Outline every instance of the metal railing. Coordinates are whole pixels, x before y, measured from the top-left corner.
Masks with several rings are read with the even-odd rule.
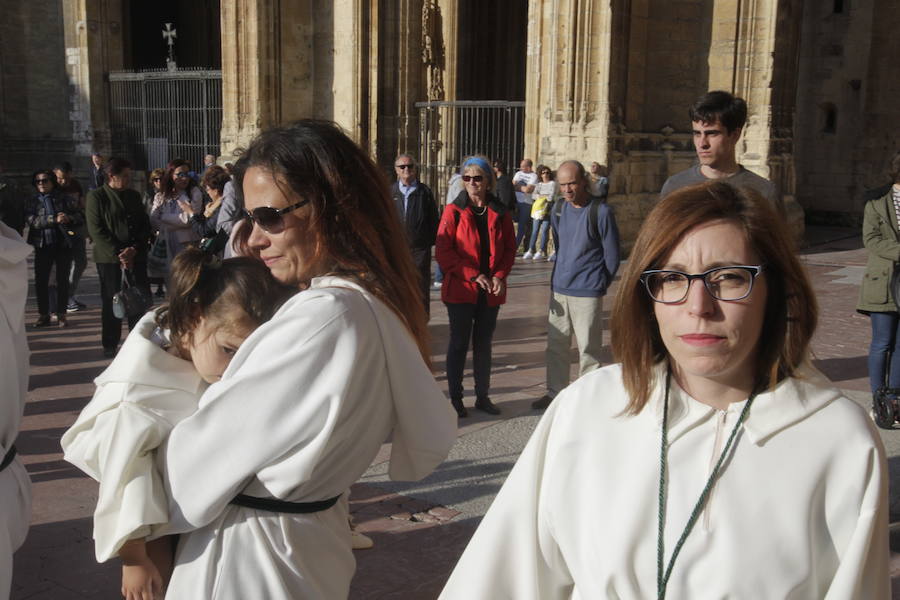
[[[173,158],[189,159],[196,170],[202,167],[204,154],[218,155],[222,120],[222,71],[199,69],[177,69],[134,72],[110,72],[109,77],[113,152],[131,161],[137,169],[151,169],[164,166]]]
[[[440,202],[444,202],[449,179],[458,168],[462,158],[475,154],[480,154],[503,161],[512,174],[522,156],[524,145],[524,102],[508,101],[450,101],[446,102],[424,102],[416,103],[419,115],[420,133],[419,148],[420,178],[431,187]]]

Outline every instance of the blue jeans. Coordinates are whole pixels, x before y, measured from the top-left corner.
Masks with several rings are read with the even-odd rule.
[[[880,388],[885,385],[885,375],[889,354],[890,356],[890,363],[887,381],[887,386],[893,388],[900,388],[900,334],[900,315],[895,312],[871,312],[870,317],[872,329],[872,338],[869,352],[868,365],[870,384],[873,394]]]
[[[544,219],[533,219],[532,235],[531,236],[529,246],[529,250],[534,253],[537,242],[542,233],[543,235],[543,241],[541,245],[541,252],[546,255],[549,241],[549,233],[550,219],[548,217]]]
[[[434,279],[435,283],[442,283],[443,279],[443,272],[439,264],[435,261],[435,272]]]
[[[526,243],[530,240],[532,224],[531,213],[532,205],[530,204],[520,202],[516,205],[518,210],[517,217],[517,222],[518,226],[516,236],[516,251],[524,240]]]

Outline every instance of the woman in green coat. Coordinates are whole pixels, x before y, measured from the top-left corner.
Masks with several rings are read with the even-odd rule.
[[[891,162],[891,174],[894,184],[885,194],[868,201],[865,207],[862,237],[868,253],[867,267],[861,287],[857,311],[869,315],[872,328],[872,337],[868,360],[870,384],[873,395],[881,388],[900,388],[900,315],[890,290],[890,284],[895,265],[900,261],[900,228],[897,223],[900,212],[900,153]]]

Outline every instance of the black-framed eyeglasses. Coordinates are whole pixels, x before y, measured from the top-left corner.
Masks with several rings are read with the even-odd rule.
[[[174,177],[179,178],[185,178],[190,177],[190,172],[176,172],[175,174],[174,172]]]
[[[309,203],[309,199],[305,199],[292,205],[281,209],[277,209],[270,207],[257,207],[251,211],[243,210],[243,217],[259,225],[265,232],[276,234],[281,233],[284,229],[284,222],[283,215]]]
[[[762,272],[763,266],[736,265],[712,268],[702,273],[692,274],[671,270],[646,270],[641,275],[641,280],[653,301],[665,304],[675,304],[683,302],[687,297],[692,281],[696,279],[702,280],[707,291],[714,299],[725,301],[737,301],[748,297],[752,291],[754,281]]]
[[[478,183],[482,182],[484,179],[484,175],[463,175],[462,180],[467,183],[471,181]]]
[[[415,164],[402,164],[398,165],[395,165],[396,168],[403,170],[409,169],[413,169],[415,168]]]
[[[150,180],[153,182],[163,181],[162,180],[162,178],[160,177],[155,177]]]
[[[38,178],[34,180],[34,184],[51,183],[53,179],[48,178]]]

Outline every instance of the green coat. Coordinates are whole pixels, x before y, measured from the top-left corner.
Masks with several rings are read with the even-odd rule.
[[[861,286],[857,310],[862,313],[875,312],[891,312],[898,311],[889,289],[895,263],[900,262],[900,242],[898,225],[890,189],[886,194],[879,198],[868,201],[865,207],[862,234],[863,242],[868,252],[867,266]]]
[[[137,252],[135,260],[139,262],[146,262],[151,229],[149,220],[140,195],[137,191],[129,189],[121,190],[114,190],[107,185],[103,186],[89,192],[86,198],[86,218],[88,230],[93,242],[93,258],[96,263],[119,263],[118,254],[125,248],[134,246]]]

